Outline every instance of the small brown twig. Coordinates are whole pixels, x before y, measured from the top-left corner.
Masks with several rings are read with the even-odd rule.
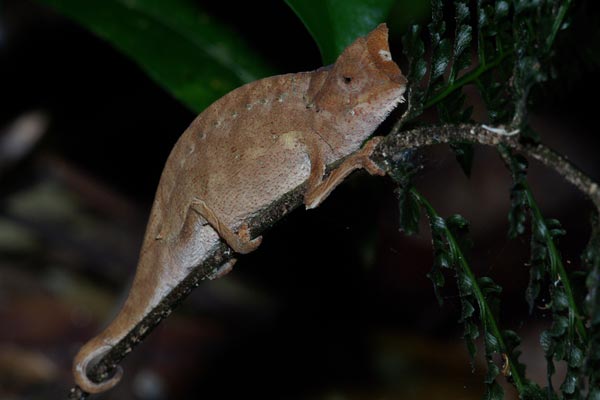
[[[389,166],[404,150],[420,148],[437,144],[456,142],[466,142],[490,146],[505,145],[512,149],[538,161],[559,174],[567,181],[576,187],[589,198],[598,210],[600,210],[600,189],[598,184],[563,156],[542,144],[531,144],[520,142],[518,134],[503,132],[503,128],[492,128],[478,124],[462,124],[460,125],[444,125],[436,127],[424,127],[396,133],[387,137],[377,148],[372,157],[377,163],[389,170]]]

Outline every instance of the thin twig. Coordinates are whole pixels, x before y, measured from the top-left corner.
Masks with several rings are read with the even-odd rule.
[[[399,156],[403,150],[419,148],[437,144],[456,142],[466,142],[484,145],[495,146],[503,144],[520,153],[536,160],[558,173],[567,181],[575,186],[590,199],[596,208],[600,211],[600,189],[597,183],[579,169],[566,158],[555,151],[541,144],[533,144],[523,143],[519,141],[518,135],[514,135],[510,132],[504,133],[502,128],[492,129],[486,126],[475,124],[462,124],[460,125],[444,125],[436,127],[428,127],[418,128],[388,136],[376,149],[372,157],[375,162],[385,169],[389,170],[392,163],[399,159]]]

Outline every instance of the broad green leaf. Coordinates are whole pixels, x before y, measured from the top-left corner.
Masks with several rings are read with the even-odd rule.
[[[249,48],[237,34],[212,19],[189,0],[173,0],[167,1],[151,0],[39,0],[71,18],[110,43],[133,60],[154,80],[176,98],[196,112],[200,111],[231,90],[245,83],[273,74],[272,70]]]
[[[380,23],[385,21],[395,1],[393,0],[286,0],[286,2],[298,16],[311,34],[319,47],[324,65],[333,63],[342,51],[358,37],[366,35]]]

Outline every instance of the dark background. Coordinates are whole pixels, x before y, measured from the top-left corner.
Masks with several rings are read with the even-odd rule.
[[[97,398],[163,399],[199,395],[226,399],[235,397],[347,399],[378,398],[481,398],[484,365],[478,357],[473,375],[459,325],[459,301],[450,276],[442,308],[438,305],[426,275],[431,265],[430,238],[424,224],[418,237],[407,237],[398,231],[398,204],[391,181],[357,172],[316,211],[297,210],[264,235],[263,245],[254,253],[241,257],[231,275],[203,285],[124,362],[125,376],[118,388]],[[33,110],[49,118],[47,128],[20,160],[0,170],[0,382],[0,399],[63,398],[71,384],[70,363],[80,345],[98,332],[117,311],[133,274],[146,219],[163,164],[174,142],[195,116],[147,77],[132,61],[81,27],[33,1],[11,0],[0,3],[0,136],[18,117],[32,118]],[[478,147],[471,179],[464,177],[448,148],[440,147],[424,152],[425,171],[417,179],[417,185],[444,217],[459,212],[471,221],[474,243],[472,264],[478,276],[490,275],[503,287],[501,324],[518,332],[524,339],[523,351],[530,377],[544,385],[545,364],[537,335],[548,324],[540,310],[529,316],[523,296],[527,281],[528,242],[506,240],[510,178],[495,151]],[[596,180],[600,179],[595,97],[598,92],[598,66],[584,54],[593,54],[598,25],[588,26],[587,19],[570,32],[578,40],[558,48],[557,79],[534,93],[532,124],[547,143],[569,157]],[[233,28],[281,73],[319,68],[319,51],[300,21],[282,1],[230,3],[216,2],[201,5],[210,14]],[[581,269],[579,255],[587,240],[590,203],[553,173],[532,162],[530,183],[546,216],[559,218],[569,234],[559,244],[569,268]],[[393,57],[402,61],[400,36],[404,27],[391,21]],[[473,95],[477,116],[482,116],[477,98]]]

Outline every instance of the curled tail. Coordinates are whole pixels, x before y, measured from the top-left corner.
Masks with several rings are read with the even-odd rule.
[[[76,384],[84,391],[92,394],[104,392],[112,388],[121,380],[123,373],[122,367],[118,366],[113,376],[103,382],[97,383],[92,381],[87,374],[90,367],[111,349],[114,346],[105,342],[103,333],[88,342],[83,346],[75,357],[72,370]]]
[[[94,382],[89,378],[88,374],[93,366],[131,331],[158,302],[161,294],[155,290],[160,279],[160,274],[149,274],[147,268],[147,260],[141,260],[128,296],[120,311],[108,326],[99,334],[84,344],[75,357],[73,363],[72,371],[76,384],[84,391],[90,393],[98,393],[106,391],[115,386],[122,379],[123,372],[121,367],[117,367],[115,374],[104,382]]]
[[[121,310],[105,330],[85,344],[75,357],[72,370],[76,384],[84,391],[90,393],[99,393],[111,389],[122,379],[123,371],[119,366],[114,375],[105,381],[97,383],[92,381],[87,374],[90,368],[104,355],[131,332],[136,326],[170,291],[180,283],[194,267],[203,263],[209,250],[219,242],[218,234],[209,227],[204,228],[194,212],[190,224],[186,229],[188,236],[180,234],[172,241],[162,238],[157,238],[158,234],[154,228],[155,221],[151,219],[141,251],[136,273],[128,296]],[[219,277],[219,272],[226,273],[231,267],[234,261],[230,261],[213,277]],[[201,229],[210,229],[213,233],[199,233]]]
[[[94,382],[89,378],[88,374],[93,366],[131,331],[143,317],[157,302],[155,294],[151,289],[154,282],[146,280],[145,274],[140,274],[138,270],[128,297],[120,311],[108,326],[99,334],[83,345],[74,359],[72,370],[75,382],[83,391],[90,393],[99,393],[109,390],[119,382],[123,374],[122,368],[117,366],[115,374],[104,382]],[[144,284],[149,285],[149,291],[140,290]]]

